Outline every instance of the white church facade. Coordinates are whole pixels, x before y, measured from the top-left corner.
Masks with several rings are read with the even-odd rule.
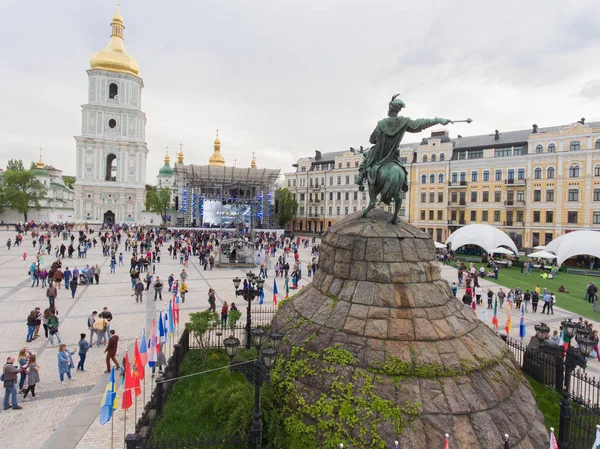
[[[145,139],[146,117],[142,109],[142,97],[143,81],[139,74],[139,63],[126,51],[123,39],[124,21],[118,10],[111,20],[112,31],[109,43],[105,48],[93,54],[90,61],[91,68],[87,72],[89,79],[87,103],[82,106],[82,122],[81,135],[76,137],[75,221],[95,223],[132,223],[138,221],[144,208],[146,194],[145,187],[147,156],[148,151]]]

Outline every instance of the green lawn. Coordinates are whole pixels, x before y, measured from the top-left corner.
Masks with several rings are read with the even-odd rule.
[[[493,278],[484,278],[491,281],[509,288],[514,288],[518,285],[524,292],[526,289],[533,290],[538,284],[542,291],[545,287],[550,291],[555,293],[557,302],[556,306],[567,310],[579,315],[596,320],[599,319],[599,315],[594,312],[592,304],[584,300],[587,283],[590,281],[599,286],[600,279],[592,276],[588,276],[573,274],[559,272],[556,278],[543,280],[540,276],[541,272],[534,270],[531,276],[525,273],[521,274],[520,267],[514,267],[510,268],[500,268],[498,281]],[[558,293],[558,286],[563,285],[570,293]],[[541,299],[538,310],[542,310],[543,302]],[[477,269],[482,265],[487,269],[487,266],[482,264],[476,264]]]
[[[250,432],[254,402],[254,388],[241,373],[232,373],[227,369],[219,369],[228,365],[229,361],[223,350],[215,350],[209,356],[206,364],[203,368],[199,351],[191,350],[186,357],[180,369],[180,377],[196,373],[206,373],[188,377],[177,382],[164,407],[162,416],[154,425],[151,431],[151,438],[159,445],[162,440],[173,440],[178,437],[196,437],[209,436],[215,433],[234,433],[241,429]],[[263,435],[263,448],[273,447],[267,440],[276,440],[277,429],[281,424],[272,404],[272,391],[267,383],[262,387]],[[235,361],[250,360],[255,357],[256,352],[239,349]],[[275,421],[277,425],[269,426]]]
[[[553,389],[535,380],[529,376],[525,375],[532,388],[538,407],[544,416],[545,424],[548,430],[552,427],[557,431],[559,427],[560,413],[560,407],[561,395]]]

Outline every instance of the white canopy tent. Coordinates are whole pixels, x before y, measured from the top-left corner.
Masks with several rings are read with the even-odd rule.
[[[546,251],[538,251],[527,255],[527,257],[535,258],[540,259],[555,259],[557,256]]]
[[[462,246],[471,244],[479,246],[484,249],[487,253],[493,253],[495,249],[501,246],[505,246],[513,250],[516,255],[517,248],[512,239],[506,233],[495,227],[483,224],[471,224],[463,227],[452,233],[446,241],[446,245],[451,244],[451,249],[456,250]]]
[[[545,250],[546,246],[544,245],[539,245],[532,248],[533,249],[537,251],[541,250]]]
[[[514,255],[513,251],[507,249],[502,247],[498,247],[491,251],[492,254],[501,254],[510,255]]]
[[[438,249],[447,249],[447,246],[445,244],[435,241],[434,242],[435,248]]]
[[[600,232],[583,230],[581,231],[576,231],[565,234],[551,241],[546,247],[546,251],[555,253],[557,258],[557,264],[560,266],[563,262],[571,257],[579,255],[588,255],[600,258]]]

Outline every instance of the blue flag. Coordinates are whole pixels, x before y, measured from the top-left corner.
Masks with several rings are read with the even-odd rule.
[[[262,305],[264,301],[264,289],[261,289],[259,299],[259,305]]]
[[[159,338],[159,342],[164,343],[165,341],[166,332],[163,314],[162,310],[159,315],[158,328]]]
[[[526,332],[524,317],[524,306],[522,306],[521,316],[520,321],[519,334],[521,339],[525,338]]]
[[[101,407],[99,415],[99,421],[102,426],[111,420],[113,413],[118,407],[118,400],[116,392],[117,386],[115,382],[115,370],[113,366],[111,371],[106,389],[102,400]]]

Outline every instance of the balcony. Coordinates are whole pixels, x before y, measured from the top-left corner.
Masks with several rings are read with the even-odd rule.
[[[309,213],[308,216],[310,218],[319,218],[319,213],[317,212],[313,213]]]
[[[460,181],[450,181],[448,182],[448,186],[452,188],[463,188],[467,187],[468,183],[466,180],[462,180]]]
[[[522,186],[526,185],[526,179],[506,179],[504,183],[508,186]]]
[[[524,208],[525,206],[525,201],[523,200],[506,200],[508,201],[504,201],[504,206],[511,208]]]
[[[466,200],[459,200],[458,202],[454,201],[455,202],[448,202],[448,206],[452,208],[453,207],[459,207],[466,206]]]
[[[506,227],[524,227],[524,222],[520,221],[507,220],[506,222],[505,220],[503,225]]]
[[[464,225],[466,224],[466,220],[464,219],[460,220],[454,219],[450,219],[449,221],[448,219],[448,224],[451,225]]]

